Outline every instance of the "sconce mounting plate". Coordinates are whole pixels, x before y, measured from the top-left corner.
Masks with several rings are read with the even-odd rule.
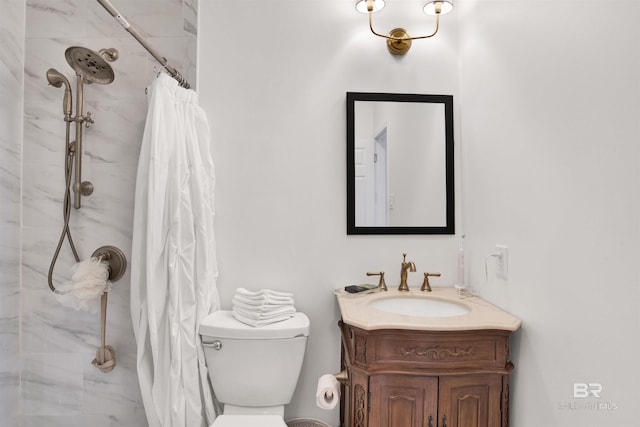
[[[411,47],[412,42],[408,33],[404,28],[396,28],[391,30],[389,34],[389,38],[387,40],[387,47],[390,53],[394,55],[403,55],[407,53]]]

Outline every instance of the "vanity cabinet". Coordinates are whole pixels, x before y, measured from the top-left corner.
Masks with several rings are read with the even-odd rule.
[[[508,427],[509,375],[514,365],[508,360],[510,331],[497,330],[453,331],[379,330],[364,330],[339,321],[342,337],[342,368],[347,370],[348,380],[343,386],[341,400],[341,426],[347,427]]]

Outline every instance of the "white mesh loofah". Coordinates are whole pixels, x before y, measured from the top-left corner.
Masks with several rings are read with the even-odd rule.
[[[71,268],[72,274],[71,282],[68,282],[63,285],[58,287],[58,291],[55,296],[59,303],[65,306],[78,310],[82,310],[96,312],[99,305],[95,304],[104,292],[109,292],[111,285],[109,278],[109,267],[107,263],[102,261],[98,258],[94,257],[88,260],[78,262]]]

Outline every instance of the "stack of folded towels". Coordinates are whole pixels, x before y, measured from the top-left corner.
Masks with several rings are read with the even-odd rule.
[[[232,300],[233,304],[232,312],[234,317],[239,321],[254,327],[258,327],[285,320],[293,317],[296,312],[294,305],[293,293],[280,292],[267,289],[255,292],[247,290],[243,288],[238,288],[235,295]]]

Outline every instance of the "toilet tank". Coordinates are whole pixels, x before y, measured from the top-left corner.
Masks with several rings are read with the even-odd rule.
[[[302,313],[296,313],[291,319],[260,327],[249,326],[238,321],[234,318],[231,311],[220,310],[209,315],[202,321],[199,330],[203,343],[209,377],[217,399],[227,405],[251,407],[263,407],[289,404],[293,396],[302,366],[309,329],[309,319]]]

